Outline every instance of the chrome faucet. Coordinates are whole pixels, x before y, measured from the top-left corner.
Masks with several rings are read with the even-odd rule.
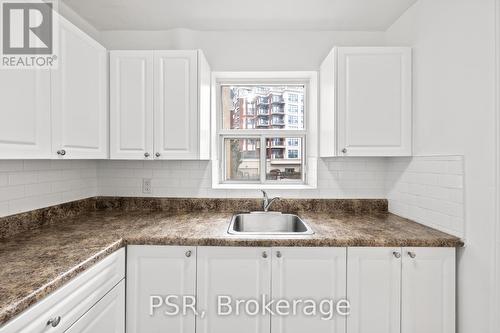
[[[280,200],[280,197],[275,197],[271,199],[270,200],[266,192],[267,191],[262,190],[261,191],[263,194],[263,211],[267,213],[270,207],[274,201]]]

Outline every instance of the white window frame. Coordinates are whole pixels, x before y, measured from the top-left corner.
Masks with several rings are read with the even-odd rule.
[[[212,188],[217,189],[315,189],[317,185],[318,132],[318,73],[314,71],[294,71],[278,72],[271,71],[267,72],[212,72],[211,120],[212,142]],[[268,129],[264,130],[247,130],[239,136],[234,130],[225,130],[221,127],[223,123],[222,104],[220,98],[221,86],[227,84],[286,84],[291,85],[296,84],[305,86],[304,130],[283,130],[273,131]],[[302,138],[303,178],[302,182],[261,182],[265,175],[266,170],[260,170],[261,178],[260,182],[240,181],[224,181],[223,173],[226,167],[223,154],[224,138],[238,137],[243,138],[262,137],[263,133],[268,137]],[[265,144],[261,138],[261,157],[266,154]]]

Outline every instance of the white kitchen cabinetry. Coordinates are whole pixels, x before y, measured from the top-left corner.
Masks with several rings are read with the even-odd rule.
[[[405,47],[340,47],[332,50],[322,64],[320,72],[321,87],[320,118],[320,157],[339,156],[408,156],[412,154],[412,63],[411,48]]]
[[[210,158],[210,68],[202,52],[197,49],[168,51],[110,51],[111,99],[111,159],[185,159],[190,160]]]
[[[82,322],[89,323],[93,322],[97,325],[113,325],[105,327],[121,328],[120,323],[116,323],[99,318],[98,311],[92,308],[96,306],[105,311],[111,311],[109,304],[113,310],[109,313],[116,319],[123,318],[125,310],[119,303],[119,290],[112,291],[125,277],[125,249],[120,249],[96,264],[57,290],[16,317],[0,328],[0,333],[11,333],[64,332],[80,319],[85,317]],[[108,298],[104,295],[112,293]],[[123,332],[118,330],[109,332]],[[81,327],[79,323],[75,326]]]
[[[400,333],[401,281],[401,248],[348,248],[347,285],[347,297],[351,304],[351,313],[347,320],[347,333]]]
[[[455,248],[348,248],[347,297],[351,304],[351,314],[347,320],[347,333],[455,333]]]
[[[153,149],[153,53],[149,51],[110,51],[110,122],[111,126],[110,139],[110,156],[114,159],[136,159],[152,157]]]
[[[5,69],[0,71],[0,98],[2,105],[0,112],[0,159],[51,158],[50,105],[50,70],[37,70]]]
[[[402,248],[402,300],[401,333],[455,333],[455,256],[456,252],[454,248]]]
[[[58,68],[51,70],[52,96],[52,153],[60,158],[81,159],[95,159],[108,157],[108,124],[107,79],[107,52],[105,48],[73,25],[64,18],[59,17],[59,39],[60,45],[58,59]]]
[[[318,304],[325,299],[336,301],[346,298],[346,248],[306,248],[288,247],[286,248],[273,248],[272,273],[272,299],[299,300],[314,300]],[[319,313],[315,316],[307,316],[302,313],[303,308],[299,307],[300,311],[296,315],[284,316],[272,316],[271,321],[272,333],[300,333],[304,332],[327,333],[345,333],[345,317],[334,313],[332,318],[328,320],[322,320]]]
[[[125,281],[123,280],[107,294],[75,323],[65,332],[67,333],[96,333],[100,332],[113,333],[125,333]]]
[[[150,298],[160,296],[165,303],[165,297],[169,295],[175,295],[181,298],[169,300],[181,306],[182,296],[195,296],[196,290],[196,247],[172,246],[127,246],[127,333],[162,332],[195,333],[195,321],[194,314],[189,310],[185,316],[181,313],[176,315],[166,315],[166,311],[170,312],[174,309],[163,305],[153,309],[150,304],[159,304],[159,300]]]
[[[198,309],[207,311],[204,318],[197,316],[196,333],[241,333],[270,332],[270,315],[261,315],[249,316],[245,314],[244,305],[239,307],[241,313],[236,315],[236,300],[247,300],[251,299],[259,301],[264,297],[269,301],[271,284],[271,248],[235,247],[198,247],[197,287]],[[232,300],[233,312],[227,316],[217,315],[217,298],[221,295],[229,295]],[[226,306],[222,308],[223,312],[227,310]]]

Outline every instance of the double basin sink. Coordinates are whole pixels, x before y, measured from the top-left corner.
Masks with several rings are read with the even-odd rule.
[[[302,220],[299,216],[292,214],[285,214],[278,212],[252,212],[250,213],[235,214],[232,218],[228,230],[228,234],[235,235],[283,235],[287,236],[296,235],[312,235],[314,233],[307,223]]]

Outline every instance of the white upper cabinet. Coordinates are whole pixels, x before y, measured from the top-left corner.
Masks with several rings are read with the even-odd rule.
[[[197,80],[197,51],[155,51],[155,71],[154,75],[155,89],[154,97],[155,123],[154,129],[155,139],[154,143],[155,157],[162,157],[172,159],[197,159],[198,153],[198,111]]]
[[[0,112],[0,159],[14,159],[51,158],[50,105],[50,70],[39,70],[5,69],[0,71],[0,98],[2,105]]]
[[[152,158],[153,149],[153,54],[149,51],[110,51],[110,58],[110,144],[110,158],[115,159],[145,159]]]
[[[405,47],[341,47],[333,49],[321,66],[321,96],[320,151],[322,157],[335,156],[407,156],[412,154],[412,65],[411,48]]]
[[[245,314],[244,307],[240,305],[239,315],[235,310],[235,300],[261,300],[263,296],[269,301],[271,282],[271,257],[269,248],[235,247],[198,247],[197,285],[198,308],[207,312],[204,317],[196,316],[196,333],[270,333],[270,318],[268,314],[264,315],[260,313],[255,315]],[[222,295],[231,296],[233,310],[230,315],[218,315],[217,310],[218,298]],[[230,310],[225,306],[221,306],[222,314]],[[220,304],[227,303],[223,300]]]
[[[128,246],[127,251],[127,333],[160,332],[195,333],[195,320],[193,312],[187,311],[185,316],[181,313],[169,315],[165,314],[175,310],[170,306],[165,306],[165,296],[170,295],[177,295],[179,299],[169,299],[169,301],[182,307],[182,296],[195,296],[196,288],[196,247],[172,246]],[[158,297],[162,297],[161,304]],[[151,305],[158,305],[156,308]]]
[[[107,52],[105,48],[66,20],[61,17],[59,22],[60,32],[59,38],[60,48],[58,62],[58,68],[52,70],[52,144],[53,154],[60,157],[81,159],[108,158],[108,152],[107,63]]]
[[[202,52],[198,50],[168,50],[166,51],[110,51],[110,77],[111,91],[110,95],[111,115],[111,150],[110,155],[111,159],[150,159],[193,160],[210,158],[210,85],[211,73],[210,68]]]
[[[401,333],[455,333],[455,283],[456,279],[455,270],[455,248],[403,248],[402,275],[402,298]]]
[[[348,248],[347,283],[347,298],[351,304],[351,312],[347,320],[347,333],[400,333],[401,283],[401,248]]]
[[[282,299],[291,300],[314,300],[318,304],[325,299],[337,301],[346,297],[346,248],[314,248],[288,247],[286,248],[272,248],[272,298],[278,300]],[[303,308],[299,308],[296,315],[284,316],[271,316],[271,333],[301,333],[305,332],[324,333],[345,333],[345,318],[335,313],[332,318],[325,320],[326,315],[307,316],[303,314]]]

